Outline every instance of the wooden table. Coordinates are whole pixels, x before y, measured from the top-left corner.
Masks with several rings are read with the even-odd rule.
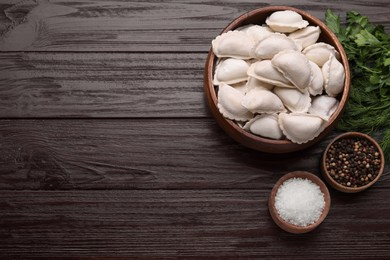
[[[319,161],[324,148],[337,131],[314,147],[302,152],[286,155],[270,155],[248,149],[236,143],[221,130],[209,113],[203,94],[203,66],[212,39],[234,18],[250,10],[269,5],[290,5],[307,11],[322,19],[328,7],[344,17],[347,10],[355,10],[369,17],[372,22],[384,24],[388,33],[390,28],[390,5],[387,0],[379,1],[235,1],[130,1],[0,0],[0,258],[118,256],[141,259],[189,258],[200,259],[211,258],[228,259],[272,257],[276,258],[377,259],[390,257],[390,176],[389,163],[379,182],[363,193],[352,195],[342,194],[331,189],[332,206],[329,215],[319,228],[308,234],[294,236],[279,229],[270,218],[266,201],[274,184],[285,173],[295,170],[308,170],[320,176]]]

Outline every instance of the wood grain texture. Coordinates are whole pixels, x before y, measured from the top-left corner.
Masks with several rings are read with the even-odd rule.
[[[237,188],[268,189],[285,173],[295,170],[305,170],[319,174],[320,158],[325,147],[334,135],[330,136],[318,145],[310,149],[290,155],[273,155],[257,152],[243,147],[232,140],[220,129],[212,119],[145,119],[139,120],[0,120],[1,149],[0,154],[0,189],[173,189],[233,189]],[[390,188],[390,173],[387,167],[384,174],[375,186],[379,188]]]
[[[311,1],[305,0],[297,2],[285,1],[264,1],[260,2],[256,0],[212,2],[207,0],[197,1],[177,1],[173,0],[161,1],[93,1],[79,0],[71,1],[57,0],[53,1],[23,0],[6,0],[1,2],[0,9],[0,51],[122,51],[143,52],[147,51],[204,52],[208,51],[212,39],[234,18],[253,9],[270,5],[288,5],[303,9],[323,20],[325,9],[330,8],[337,12],[344,18],[347,10],[355,10],[369,17],[373,22],[384,24],[388,31],[390,27],[390,4],[387,0],[375,1],[346,1]]]
[[[390,213],[390,203],[385,198],[390,196],[390,189],[372,189],[359,196],[353,196],[338,194],[332,202],[332,208],[327,218],[317,229],[310,233],[297,236],[284,232],[273,223],[267,209],[267,200],[271,189],[253,190],[195,190],[175,191],[171,190],[147,191],[79,191],[55,192],[1,191],[0,223],[0,256],[39,257],[55,256],[121,256],[163,259],[169,257],[206,259],[269,258],[300,259],[315,255],[317,259],[386,259],[390,253],[390,221],[387,217]]]
[[[126,259],[261,259],[265,258],[298,259],[390,259],[390,167],[388,163],[382,177],[373,187],[359,194],[344,194],[330,189],[332,205],[328,216],[319,228],[310,233],[298,236],[285,233],[273,223],[268,213],[267,199],[275,182],[285,173],[296,170],[305,170],[319,175],[320,158],[325,147],[337,131],[309,150],[285,155],[271,155],[244,148],[228,137],[210,116],[203,97],[203,66],[212,39],[234,18],[252,9],[268,5],[290,5],[307,11],[322,19],[328,7],[345,17],[345,11],[355,10],[369,17],[372,22],[384,24],[388,32],[390,27],[390,5],[389,1],[338,1],[334,0],[268,1],[247,0],[241,1],[178,0],[140,1],[110,0],[89,1],[83,0],[0,0],[0,259],[107,257],[122,257]]]
[[[132,53],[32,53],[0,53],[0,117],[4,118],[17,117],[131,117],[143,118],[148,117],[208,117],[208,110],[205,105],[203,89],[203,70],[206,54],[182,54],[172,53],[166,54]]]

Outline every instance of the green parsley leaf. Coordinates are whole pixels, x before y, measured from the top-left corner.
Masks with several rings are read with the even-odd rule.
[[[355,44],[356,43],[358,47],[367,46],[380,45],[381,43],[378,39],[367,30],[366,29],[362,29],[358,34],[356,34]]]
[[[340,17],[336,15],[329,9],[328,9],[325,14],[326,19],[326,23],[329,28],[335,33],[338,34],[340,31]]]

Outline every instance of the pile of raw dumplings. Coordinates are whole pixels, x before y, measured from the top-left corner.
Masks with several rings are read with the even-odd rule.
[[[233,120],[246,130],[256,135],[273,139],[281,139],[286,138],[298,144],[307,142],[315,138],[324,130],[328,120],[336,110],[339,102],[335,97],[344,90],[345,70],[339,59],[339,54],[334,47],[326,43],[318,41],[321,31],[318,26],[312,26],[297,13],[292,10],[273,12],[266,20],[266,25],[247,25],[217,36],[212,42],[213,53],[218,57],[213,77],[213,83],[218,91],[218,109],[224,117]]]

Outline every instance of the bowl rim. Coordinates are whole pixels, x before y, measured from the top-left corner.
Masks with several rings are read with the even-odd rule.
[[[321,160],[321,168],[322,174],[327,183],[337,190],[342,192],[349,193],[353,193],[360,192],[368,188],[378,181],[384,171],[385,161],[384,155],[383,151],[380,146],[375,139],[368,135],[360,132],[346,132],[339,135],[332,139],[327,146],[324,151]],[[381,164],[377,176],[371,181],[367,184],[359,187],[351,187],[345,186],[337,182],[331,177],[329,172],[325,166],[326,156],[332,144],[341,139],[351,138],[352,137],[358,137],[366,139],[372,143],[378,150],[381,160]]]
[[[287,232],[297,234],[306,233],[311,231],[318,227],[325,219],[329,212],[331,203],[331,199],[329,191],[326,185],[319,177],[312,173],[307,171],[293,171],[282,176],[275,184],[269,196],[268,202],[268,206],[270,214],[273,220],[279,227]],[[324,195],[325,205],[323,210],[318,220],[314,223],[304,227],[291,224],[281,218],[277,212],[275,205],[275,197],[278,190],[281,185],[287,180],[293,178],[301,178],[310,180],[319,186],[321,191]]]
[[[319,135],[312,140],[302,144],[296,144],[287,139],[277,140],[267,138],[255,135],[244,130],[231,120],[223,117],[220,113],[217,107],[218,100],[214,85],[212,84],[213,70],[216,59],[211,46],[206,59],[204,71],[204,90],[208,105],[215,119],[225,132],[238,142],[248,147],[259,151],[275,153],[285,153],[298,151],[306,148],[316,143],[325,137],[334,127],[345,108],[345,105],[339,106],[329,119],[325,128]],[[246,24],[245,21],[258,15],[263,13],[270,14],[276,11],[291,10],[297,12],[305,19],[309,21],[309,25],[319,26],[322,33],[327,34],[332,46],[340,53],[340,60],[344,67],[346,76],[345,79],[343,91],[339,100],[340,104],[345,104],[349,96],[351,82],[350,75],[350,69],[348,59],[341,43],[333,32],[318,18],[305,11],[289,6],[269,6],[252,10],[239,16],[232,21],[221,31],[219,35],[233,29]],[[288,145],[292,147],[284,149],[272,151],[273,150],[259,148],[258,143],[266,144],[265,148],[269,147],[269,145]]]

